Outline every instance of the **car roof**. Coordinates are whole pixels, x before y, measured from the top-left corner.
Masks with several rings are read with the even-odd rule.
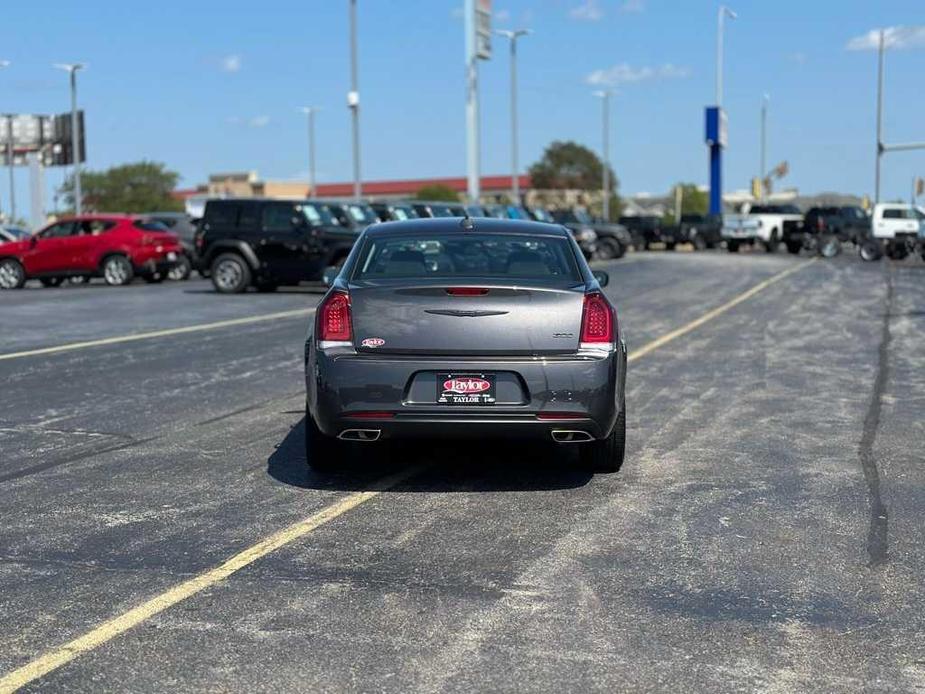
[[[457,232],[461,234],[472,233],[510,233],[566,237],[570,239],[570,232],[563,227],[555,224],[522,220],[470,217],[471,228],[465,229],[462,225],[463,217],[444,217],[442,218],[429,218],[384,222],[367,228],[365,234],[377,237],[386,235],[419,234]]]

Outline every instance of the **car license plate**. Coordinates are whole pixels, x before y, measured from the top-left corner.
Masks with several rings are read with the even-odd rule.
[[[168,252],[167,255],[167,260],[170,261],[176,261],[177,259],[177,254],[174,252]]]
[[[495,391],[495,375],[473,374],[437,373],[437,400],[438,404],[457,405],[485,405],[494,404],[496,400]]]

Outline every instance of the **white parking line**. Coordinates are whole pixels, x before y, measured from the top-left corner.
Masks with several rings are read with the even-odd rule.
[[[0,361],[36,356],[53,354],[109,345],[153,339],[164,337],[219,329],[229,327],[305,316],[315,312],[315,307],[308,309],[299,309],[196,325],[133,334],[95,340],[71,343],[57,346],[10,353],[0,354]]]

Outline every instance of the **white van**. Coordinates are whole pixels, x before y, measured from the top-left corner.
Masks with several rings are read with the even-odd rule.
[[[919,233],[921,223],[925,218],[925,214],[911,205],[896,203],[882,203],[875,205],[872,217],[872,233],[876,239],[891,240],[906,236],[917,237]]]

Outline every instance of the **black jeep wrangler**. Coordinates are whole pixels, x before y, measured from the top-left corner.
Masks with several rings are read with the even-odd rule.
[[[273,291],[281,285],[296,285],[303,281],[322,280],[325,269],[343,262],[358,235],[357,231],[338,225],[325,205],[307,200],[250,199],[216,199],[207,201],[201,225],[195,236],[199,268],[208,272],[217,291],[224,293],[239,293],[254,285],[258,291]]]

